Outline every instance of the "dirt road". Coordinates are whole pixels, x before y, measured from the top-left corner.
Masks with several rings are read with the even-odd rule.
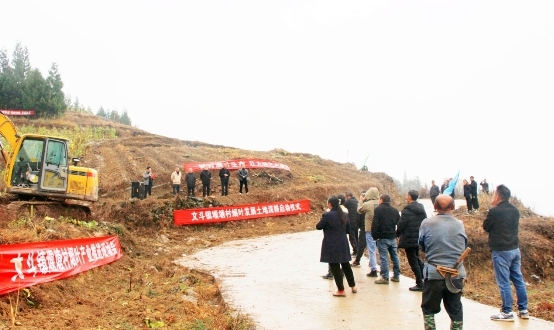
[[[373,278],[365,277],[369,270],[367,257],[362,259],[362,268],[353,268],[358,290],[358,294],[347,293],[347,298],[336,298],[331,295],[336,289],[334,282],[320,278],[327,271],[327,265],[319,262],[322,232],[314,230],[302,233],[279,235],[229,242],[182,258],[178,262],[187,267],[206,270],[221,281],[221,289],[226,301],[242,313],[251,315],[259,329],[377,329],[383,327],[390,329],[423,329],[423,319],[420,307],[421,293],[408,291],[409,287],[414,285],[414,279],[402,276],[399,283],[392,282],[388,285],[376,285]],[[497,322],[489,320],[490,315],[498,312],[498,307],[487,306],[464,298],[464,323],[466,329],[544,329],[554,329],[554,323],[532,318],[528,320],[517,319],[513,322]],[[436,318],[438,329],[448,329],[450,320],[443,310]],[[424,204],[429,207],[431,202],[423,200]]]

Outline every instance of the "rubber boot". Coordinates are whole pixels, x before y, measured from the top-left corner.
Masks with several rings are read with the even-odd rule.
[[[462,330],[463,328],[463,321],[452,321],[451,323],[450,330]]]
[[[428,315],[424,315],[424,330],[436,330],[434,315],[432,314]]]

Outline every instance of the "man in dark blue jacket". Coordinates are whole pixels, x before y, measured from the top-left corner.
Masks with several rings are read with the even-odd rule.
[[[379,204],[374,211],[374,215],[371,227],[371,234],[376,243],[379,252],[381,273],[381,278],[375,281],[376,284],[389,284],[389,268],[388,255],[390,255],[393,265],[393,274],[392,281],[399,282],[400,278],[400,263],[397,251],[396,232],[396,226],[400,218],[400,215],[398,210],[390,205],[390,195],[382,194],[379,200]]]
[[[425,209],[422,204],[417,202],[418,196],[418,192],[415,190],[410,190],[407,195],[406,198],[408,205],[402,210],[400,219],[397,225],[396,236],[400,237],[398,247],[400,248],[404,248],[408,262],[415,276],[416,282],[416,286],[408,288],[411,291],[423,291],[423,281],[422,272],[424,264],[419,258],[419,244],[418,246],[419,229],[422,221],[427,217]]]
[[[521,256],[519,248],[518,237],[519,222],[520,214],[517,208],[508,201],[511,195],[510,189],[503,185],[499,185],[496,189],[491,202],[493,207],[489,211],[483,225],[484,230],[489,233],[489,246],[492,253],[492,259],[496,281],[499,288],[502,304],[501,313],[490,316],[491,320],[500,321],[513,321],[514,317],[512,313],[513,300],[510,282],[511,281],[516,291],[518,311],[518,316],[523,319],[529,319],[528,304],[528,300],[525,282],[521,270]]]

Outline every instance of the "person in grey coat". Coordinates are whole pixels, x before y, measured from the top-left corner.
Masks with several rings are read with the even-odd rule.
[[[148,166],[143,174],[143,183],[145,187],[145,196],[143,197],[151,196],[151,191],[153,184],[154,175],[150,166]]]
[[[452,215],[454,208],[454,199],[450,196],[442,194],[436,198],[434,206],[437,212],[436,216],[423,220],[420,227],[418,243],[421,251],[425,253],[425,263],[423,272],[424,282],[421,307],[423,312],[425,329],[435,329],[435,322],[434,315],[440,312],[441,300],[451,320],[451,329],[463,329],[463,306],[461,300],[462,292],[454,293],[450,292],[446,286],[445,279],[436,269],[437,265],[453,267],[466,248],[468,241],[463,223]],[[452,279],[458,287],[462,287],[466,273],[463,263],[458,267],[459,273],[458,277]]]
[[[328,205],[329,211],[323,214],[320,220],[316,225],[316,229],[323,230],[324,237],[322,242],[320,262],[329,263],[338,291],[332,294],[338,297],[345,297],[343,278],[343,272],[353,293],[357,292],[353,273],[349,262],[351,258],[347,234],[350,230],[349,222],[347,216],[343,211],[339,204],[339,199],[335,196],[331,196],[328,200]]]
[[[242,194],[242,189],[244,185],[245,188],[245,193],[248,194],[248,181],[249,175],[248,170],[244,168],[244,164],[242,163],[241,162],[241,167],[238,172],[239,182],[239,186],[240,186],[239,190],[239,194]]]

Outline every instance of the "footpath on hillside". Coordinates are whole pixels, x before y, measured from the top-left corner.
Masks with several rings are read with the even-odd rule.
[[[314,230],[300,233],[279,235],[230,242],[184,257],[177,262],[183,266],[209,272],[219,280],[223,297],[228,304],[241,313],[250,315],[259,329],[375,329],[383,327],[390,329],[423,329],[423,316],[420,308],[421,293],[408,291],[409,287],[414,285],[414,280],[403,275],[399,283],[392,282],[388,285],[378,285],[374,283],[375,278],[365,277],[369,270],[367,258],[362,259],[362,268],[353,268],[358,293],[354,294],[347,291],[347,298],[332,297],[332,292],[337,291],[334,281],[320,278],[327,270],[327,265],[319,262],[322,232]],[[517,319],[513,322],[497,322],[489,320],[489,316],[499,311],[498,307],[488,306],[463,298],[465,329],[554,329],[554,323],[534,318],[527,320]],[[437,329],[449,329],[450,320],[444,309],[436,317]],[[430,201],[421,200],[430,213]]]

